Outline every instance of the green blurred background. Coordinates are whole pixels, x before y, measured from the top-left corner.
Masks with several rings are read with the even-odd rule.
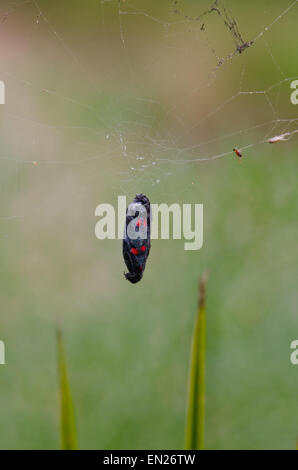
[[[297,76],[297,33],[298,5],[290,1],[217,2],[221,15],[215,11],[195,20],[212,5],[212,1],[71,1],[0,1],[0,38],[1,78],[6,84],[6,104],[0,107],[0,185],[1,317],[0,338],[6,345],[6,365],[0,366],[0,447],[23,449],[59,448],[59,400],[56,364],[55,325],[59,322],[63,328],[78,429],[79,448],[122,449],[175,449],[183,446],[189,350],[197,303],[198,275],[208,272],[207,319],[207,382],[206,447],[210,449],[235,449],[294,448],[297,434],[297,368],[290,363],[290,341],[298,338],[297,315],[297,196],[297,136],[282,144],[270,145],[263,142],[269,137],[297,128],[297,107],[290,103],[290,84]],[[183,241],[154,241],[142,283],[131,285],[124,280],[121,240],[97,240],[94,233],[96,205],[105,202],[116,204],[118,195],[126,195],[129,202],[137,192],[144,192],[153,203],[204,203],[204,247],[199,251],[183,251]],[[252,47],[229,58],[236,48],[235,38],[224,23],[224,6],[231,17],[235,18],[244,41],[256,40]],[[233,147],[247,147],[240,163],[231,152]],[[227,152],[226,156],[210,161],[190,161],[215,157]]]

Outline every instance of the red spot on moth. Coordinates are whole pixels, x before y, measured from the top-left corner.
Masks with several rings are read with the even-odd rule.
[[[130,248],[132,249],[130,251],[135,255],[137,255],[139,253],[138,249],[134,248]]]
[[[136,227],[140,227],[142,222],[142,219],[138,219],[138,221],[136,223]],[[143,220],[143,226],[146,227],[147,225],[147,221],[145,217]]]
[[[146,247],[144,245],[140,247],[141,251],[145,252],[146,251]]]

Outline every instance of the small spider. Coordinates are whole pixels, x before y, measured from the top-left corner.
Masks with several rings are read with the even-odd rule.
[[[237,50],[239,53],[240,54],[245,50],[251,46],[254,42],[252,41],[248,42],[246,42],[237,47]]]
[[[243,155],[236,147],[234,148],[233,149],[234,152],[238,158],[242,158],[243,156]]]

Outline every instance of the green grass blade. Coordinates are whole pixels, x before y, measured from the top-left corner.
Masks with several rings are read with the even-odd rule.
[[[69,381],[68,380],[67,368],[62,335],[60,329],[57,329],[57,340],[58,362],[58,367],[60,383],[60,415],[61,437],[61,450],[74,450],[78,449],[76,430],[74,412]]]
[[[203,276],[200,282],[200,295],[197,315],[193,334],[190,361],[190,368],[188,392],[188,403],[186,419],[185,442],[185,449],[190,450],[202,450],[204,447],[204,431],[205,409],[205,360],[206,338],[206,323],[205,300],[205,292],[206,280]]]

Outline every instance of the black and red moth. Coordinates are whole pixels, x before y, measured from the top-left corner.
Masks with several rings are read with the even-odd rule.
[[[132,283],[136,283],[141,280],[144,272],[147,259],[149,255],[151,244],[150,239],[151,211],[149,199],[143,194],[137,194],[134,200],[128,207],[126,213],[126,221],[123,242],[123,255],[125,263],[129,272],[124,274],[125,278]]]

